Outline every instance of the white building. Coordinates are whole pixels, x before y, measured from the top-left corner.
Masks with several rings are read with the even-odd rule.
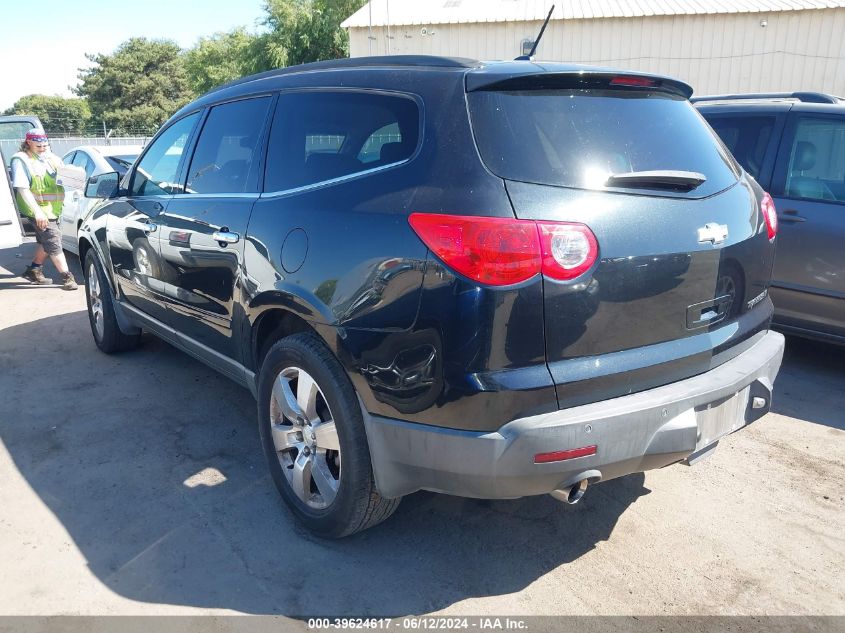
[[[667,74],[690,83],[698,94],[776,91],[819,91],[845,96],[845,1],[838,0],[373,0],[342,23],[350,35],[350,55],[420,54],[467,57],[481,60],[513,59],[530,47],[553,3],[552,18],[535,55],[536,59],[590,64]]]

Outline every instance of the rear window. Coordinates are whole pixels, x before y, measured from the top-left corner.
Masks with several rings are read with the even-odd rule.
[[[736,182],[737,176],[730,160],[704,121],[686,99],[669,94],[639,90],[609,89],[556,89],[552,90],[478,91],[467,94],[473,130],[483,161],[492,172],[505,179],[576,188],[605,189],[604,183],[611,174],[660,170],[687,171],[703,174],[707,181],[688,193],[658,192],[662,194],[701,197],[721,191]],[[636,192],[653,192],[639,187]]]

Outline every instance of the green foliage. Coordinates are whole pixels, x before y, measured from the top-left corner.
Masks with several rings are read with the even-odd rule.
[[[115,135],[150,135],[179,108],[197,96],[223,83],[254,73],[286,66],[348,56],[348,36],[339,24],[361,7],[367,0],[265,0],[264,33],[252,34],[242,28],[201,38],[193,48],[183,52],[173,41],[132,38],[121,44],[113,54],[87,55],[94,66],[81,70],[76,94],[88,101],[93,126],[106,125]],[[41,116],[50,133],[48,118]]]
[[[48,135],[59,136],[81,135],[85,134],[91,119],[91,111],[87,102],[83,99],[35,94],[22,97],[9,109],[2,114],[9,115],[35,115],[39,117]]]
[[[111,55],[88,55],[88,59],[95,64],[91,69],[83,69],[79,77],[82,83],[76,88],[76,93],[87,99],[95,120],[99,122],[104,120],[108,128],[118,135],[137,134],[153,134],[167,118],[193,98],[183,57],[179,46],[174,42],[167,40],[149,40],[145,38],[131,38],[125,42]]]
[[[191,87],[195,95],[200,95],[217,86],[258,71],[256,48],[258,37],[249,33],[242,27],[226,33],[217,33],[209,37],[201,38],[194,47],[186,51],[184,58],[185,66]]]
[[[348,57],[348,35],[340,26],[341,22],[364,5],[365,0],[267,0],[265,7],[267,15],[263,23],[269,31],[260,36],[256,46],[258,54],[257,66],[263,70],[311,62]]]

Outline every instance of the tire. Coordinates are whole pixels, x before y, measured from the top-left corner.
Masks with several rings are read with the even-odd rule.
[[[384,499],[376,490],[361,410],[352,385],[339,363],[318,337],[306,331],[283,338],[269,348],[259,373],[258,408],[260,437],[272,478],[283,499],[296,517],[311,531],[323,537],[340,538],[368,528],[388,518],[397,508],[401,499]]]
[[[83,266],[89,321],[93,337],[98,348],[103,352],[108,354],[135,349],[140,343],[140,333],[128,335],[123,333],[120,329],[114,311],[113,299],[101,265],[93,252],[90,248],[86,254]]]

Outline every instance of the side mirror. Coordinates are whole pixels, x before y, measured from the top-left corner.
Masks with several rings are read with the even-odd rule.
[[[104,174],[92,176],[88,181],[85,190],[85,198],[109,199],[117,196],[119,189],[119,184],[120,178],[118,172],[109,172]]]

